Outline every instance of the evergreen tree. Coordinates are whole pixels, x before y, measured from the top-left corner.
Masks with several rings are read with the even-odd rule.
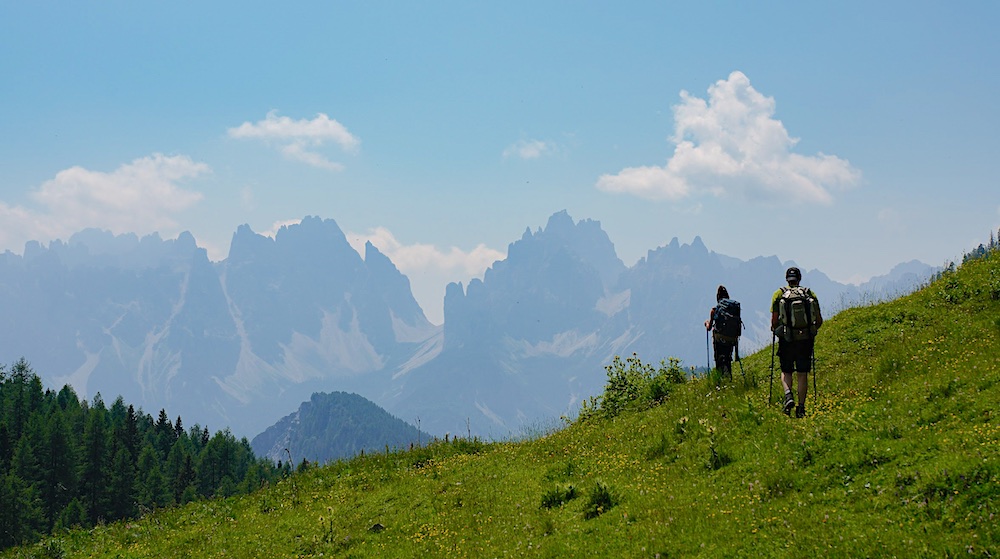
[[[63,416],[63,412],[60,410],[53,413],[46,427],[46,445],[44,473],[41,495],[44,508],[50,527],[58,520],[60,513],[76,495],[78,470],[77,451],[73,444]]]
[[[0,420],[0,472],[7,471],[13,452],[13,444],[6,424],[1,417]]]
[[[111,518],[118,519],[131,518],[135,516],[137,511],[136,500],[136,472],[133,460],[127,449],[122,445],[116,452],[111,466],[109,500],[109,510]]]
[[[39,501],[34,490],[29,484],[12,472],[0,475],[0,549],[30,542],[36,538],[43,523],[43,515]]]
[[[168,505],[171,501],[171,496],[166,485],[157,452],[151,445],[147,444],[140,452],[137,475],[139,482],[139,486],[137,494],[137,499],[140,506],[150,510]]]
[[[107,482],[108,464],[107,429],[105,417],[106,412],[99,394],[94,397],[93,406],[88,414],[82,441],[83,452],[82,461],[82,468],[80,478],[82,502],[88,513],[90,523],[96,524],[98,520],[105,517],[107,510]]]
[[[81,527],[87,524],[87,520],[88,516],[85,508],[78,498],[73,498],[60,513],[55,522],[55,528],[60,529],[68,529],[76,527]]]
[[[160,454],[160,459],[165,460],[167,459],[175,440],[174,435],[174,429],[166,413],[165,409],[161,409],[159,415],[158,419],[154,427],[155,445]]]

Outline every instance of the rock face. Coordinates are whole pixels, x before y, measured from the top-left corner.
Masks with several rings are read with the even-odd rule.
[[[743,304],[745,350],[769,344],[769,302],[789,263],[772,256],[743,261],[711,252],[697,236],[689,245],[674,239],[628,268],[616,255],[613,243],[595,220],[574,221],[566,212],[557,212],[542,229],[527,230],[479,280],[446,286],[444,327],[430,325],[412,295],[407,278],[370,243],[363,258],[349,244],[335,221],[311,217],[280,230],[272,240],[242,225],[234,234],[228,259],[213,264],[189,233],[172,240],[87,230],[47,246],[29,242],[23,256],[0,254],[0,363],[11,363],[23,355],[51,386],[71,383],[81,395],[122,396],[152,412],[161,408],[186,420],[250,437],[278,421],[316,392],[353,391],[427,433],[507,437],[547,428],[562,415],[573,415],[583,400],[602,391],[606,366],[614,356],[636,354],[649,363],[675,355],[687,366],[705,367],[705,321],[719,283]],[[827,316],[849,303],[911,290],[935,270],[911,261],[862,286],[842,285],[815,270],[805,272],[803,283],[816,290]]]
[[[142,238],[90,230],[44,248],[35,242],[27,245],[23,258],[6,252],[0,259],[0,362],[10,362],[23,355],[53,384],[72,383],[82,394],[122,395],[150,410],[166,408],[170,414],[218,428],[231,426],[235,433],[252,436],[295,408],[315,391],[398,366],[440,334],[440,328],[429,323],[410,293],[407,279],[370,244],[364,260],[349,244],[335,221],[308,217],[299,224],[282,228],[273,240],[242,226],[234,234],[229,258],[213,265],[189,233],[167,242],[154,235]]]

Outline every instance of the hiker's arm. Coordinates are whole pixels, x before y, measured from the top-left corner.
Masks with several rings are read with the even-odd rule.
[[[778,325],[779,318],[778,317],[778,312],[776,311],[772,311],[771,316],[771,327],[772,333]]]
[[[712,326],[712,323],[714,319],[715,308],[710,309],[710,318],[705,323],[706,330],[711,330]]]

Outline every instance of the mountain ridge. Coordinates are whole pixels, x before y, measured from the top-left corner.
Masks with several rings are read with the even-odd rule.
[[[711,252],[698,236],[689,244],[674,238],[627,268],[597,220],[574,220],[564,209],[508,246],[508,256],[489,267],[480,279],[445,286],[445,324],[431,325],[410,291],[408,278],[370,242],[359,255],[334,220],[310,216],[267,237],[242,224],[234,233],[229,258],[213,263],[188,232],[173,240],[86,230],[64,242],[28,243],[23,257],[6,252],[0,261],[0,358],[29,357],[35,369],[51,383],[70,382],[80,393],[117,393],[150,409],[166,408],[206,425],[225,425],[246,437],[259,433],[318,392],[352,391],[433,434],[464,432],[503,438],[574,412],[581,402],[601,389],[605,366],[615,355],[637,353],[655,361],[677,356],[688,366],[703,365],[704,321],[720,283],[744,303],[745,347],[768,344],[767,301],[783,275],[785,264],[775,256],[741,260]],[[818,293],[825,309],[838,310],[835,302],[859,299],[860,288],[839,284],[814,269],[803,280]],[[883,289],[911,289],[934,269],[905,262],[878,285]]]

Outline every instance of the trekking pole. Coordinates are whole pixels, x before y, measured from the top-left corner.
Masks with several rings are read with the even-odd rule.
[[[739,351],[739,341],[738,338],[735,344],[735,359],[739,364],[741,370],[741,374],[743,381],[744,387],[747,387],[745,373],[740,356]]]
[[[811,356],[811,365],[813,377],[814,385],[814,392],[817,406],[819,402],[819,395],[817,385],[816,374],[816,370],[815,349],[813,348]]]
[[[706,367],[707,373],[711,371],[711,362],[709,344],[709,331],[710,330],[706,329],[706,363],[707,363]]]
[[[768,403],[770,404],[772,400],[773,385],[774,367],[775,335],[772,331],[771,357],[770,373],[769,390],[769,398]]]

